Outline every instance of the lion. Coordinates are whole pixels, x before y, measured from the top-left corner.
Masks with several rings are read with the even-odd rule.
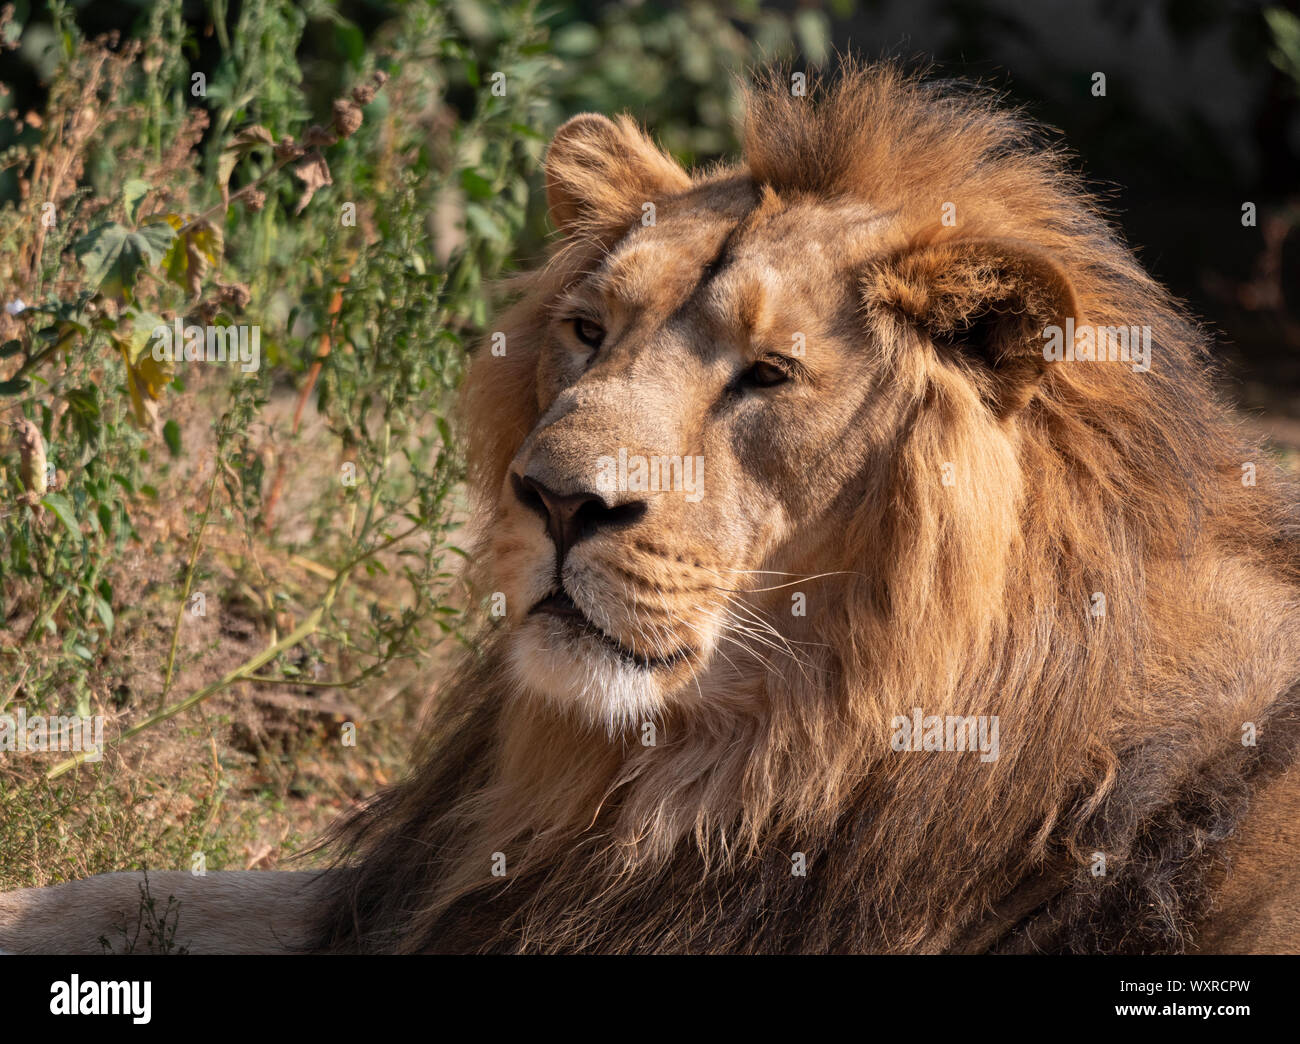
[[[1300,496],[1212,390],[1207,336],[1141,267],[1064,156],[1033,123],[982,90],[850,62],[800,97],[776,74],[748,88],[742,162],[688,173],[626,116],[577,115],[559,128],[545,157],[546,200],[559,237],[540,268],[515,279],[512,302],[472,361],[461,404],[480,527],[476,582],[489,605],[477,651],[441,689],[408,778],[372,800],[331,834],[335,865],[323,874],[151,875],[181,899],[178,941],[194,952],[274,949],[317,952],[1150,953],[1300,951],[1300,716]],[[130,873],[0,897],[0,948],[76,950],[137,898]]]

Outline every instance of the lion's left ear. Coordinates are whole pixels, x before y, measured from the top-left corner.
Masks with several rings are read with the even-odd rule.
[[[1043,329],[1054,325],[1064,329],[1066,317],[1077,317],[1077,301],[1070,279],[1061,267],[1042,250],[1016,240],[980,238],[948,241],[914,248],[874,265],[864,278],[863,289],[868,307],[885,310],[923,330],[938,346],[958,352],[979,365],[987,375],[988,401],[999,417],[1009,417],[1030,402],[1046,369]]]
[[[691,184],[690,176],[671,157],[659,150],[628,116],[620,116],[616,122],[596,114],[582,114],[569,119],[557,131],[549,147],[544,164],[548,207],[555,228],[566,236],[582,230],[601,239],[621,231],[642,217],[644,204],[687,190]]]

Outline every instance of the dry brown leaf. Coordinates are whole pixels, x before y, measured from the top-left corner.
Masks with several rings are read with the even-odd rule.
[[[331,128],[314,125],[306,133],[303,144],[308,147],[328,146],[338,143],[339,135]]]
[[[231,147],[243,146],[248,147],[259,145],[275,146],[274,138],[269,130],[260,125],[252,125],[241,130],[234,138]]]
[[[332,177],[324,157],[318,151],[308,155],[293,167],[293,172],[303,183],[303,192],[295,209],[295,214],[300,214],[319,188],[332,185]]]
[[[362,107],[354,101],[340,98],[335,100],[333,104],[333,125],[344,139],[349,137],[359,129],[363,121]]]

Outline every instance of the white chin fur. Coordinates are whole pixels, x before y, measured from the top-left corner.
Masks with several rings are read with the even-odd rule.
[[[573,635],[558,622],[532,617],[515,630],[510,650],[511,668],[520,684],[563,710],[574,713],[591,724],[605,729],[612,735],[657,719],[664,693],[651,671],[632,665],[594,639]]]

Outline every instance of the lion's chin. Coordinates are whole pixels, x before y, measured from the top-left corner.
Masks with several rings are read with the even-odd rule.
[[[599,640],[555,619],[540,616],[530,618],[515,630],[510,649],[509,662],[516,679],[526,691],[613,734],[641,727],[644,723],[658,718],[667,692],[662,675],[665,671],[632,663]]]

